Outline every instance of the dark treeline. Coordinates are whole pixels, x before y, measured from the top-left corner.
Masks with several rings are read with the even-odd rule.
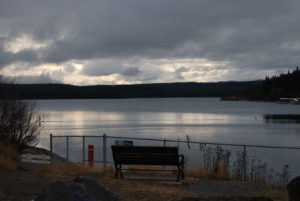
[[[232,82],[202,83],[170,83],[148,84],[120,85],[106,85],[84,86],[77,86],[61,84],[3,84],[0,87],[5,88],[6,93],[11,93],[18,94],[18,98],[23,99],[85,99],[108,98],[156,98],[179,97],[216,97],[238,95],[246,94],[256,88],[261,86],[262,81]],[[2,93],[0,98],[5,98],[5,93]]]
[[[287,74],[281,74],[278,76],[274,76],[270,78],[267,75],[266,77],[262,84],[261,88],[260,88],[250,95],[249,99],[256,100],[275,101],[280,99],[281,98],[291,98],[300,97],[300,71],[297,66],[297,68],[292,73],[288,72]]]

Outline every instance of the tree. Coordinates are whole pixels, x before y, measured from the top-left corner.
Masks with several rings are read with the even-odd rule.
[[[34,108],[34,104],[18,99],[16,95],[6,90],[4,82],[3,76],[0,75],[0,93],[6,94],[0,101],[0,140],[5,143],[10,143],[14,144],[21,150],[29,146],[33,146],[37,145],[39,138],[40,129],[39,128],[39,121],[35,119],[36,115]]]

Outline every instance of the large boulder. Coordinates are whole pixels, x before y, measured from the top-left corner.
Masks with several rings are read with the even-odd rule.
[[[300,176],[299,176],[295,178],[290,181],[290,183],[288,183],[287,188],[288,193],[289,197],[289,201],[300,201]]]
[[[253,197],[235,196],[216,196],[218,197],[212,196],[213,197],[199,198],[201,197],[195,198],[184,198],[179,201],[274,201],[270,198],[264,197],[263,196]]]
[[[73,181],[69,182],[57,182],[52,184],[45,188],[39,196],[34,201],[120,201],[115,194],[107,190],[100,184],[95,180],[82,177],[76,177]]]

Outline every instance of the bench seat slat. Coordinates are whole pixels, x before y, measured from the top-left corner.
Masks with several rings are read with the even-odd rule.
[[[124,160],[118,160],[118,164],[131,165],[140,165],[138,164],[145,165],[170,165],[175,166],[173,165],[178,165],[178,162],[177,161],[169,160],[163,160],[159,159],[155,160],[154,159],[150,161],[146,159],[141,159],[137,160],[133,159],[126,159]]]

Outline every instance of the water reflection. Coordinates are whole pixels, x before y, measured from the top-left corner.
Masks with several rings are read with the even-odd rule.
[[[264,114],[300,114],[300,107],[292,105],[284,105],[268,103],[246,102],[221,102],[216,99],[149,99],[103,100],[62,100],[56,101],[50,100],[38,101],[38,106],[43,119],[41,137],[39,146],[49,148],[49,134],[60,135],[102,135],[105,133],[110,136],[156,138],[163,139],[184,140],[186,135],[190,136],[192,141],[264,145],[291,146],[299,146],[300,142],[300,124],[292,121],[288,124],[270,123],[264,118]],[[287,161],[295,171],[300,168],[300,155],[298,151],[291,151],[289,155],[279,151],[274,156],[272,151],[263,150],[256,153],[263,159],[272,165],[276,163],[278,168],[283,166]],[[199,161],[200,156],[199,145],[192,146],[191,151],[183,144],[181,149],[187,156],[190,161]],[[81,160],[82,156],[80,152],[82,139],[73,140],[69,148],[80,155],[71,157]],[[101,140],[97,139],[91,139],[88,143],[94,144],[97,149],[99,160],[101,159]],[[65,139],[56,139],[56,143],[62,148],[57,151],[65,154]],[[109,140],[108,145],[114,144],[114,140]],[[153,142],[147,142],[151,146]]]

